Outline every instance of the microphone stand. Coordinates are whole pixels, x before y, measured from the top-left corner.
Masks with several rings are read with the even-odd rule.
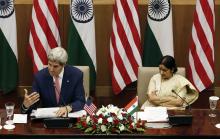
[[[183,103],[184,102],[188,105],[184,108],[187,109],[190,111],[191,111],[191,107],[189,103],[184,99],[186,98],[182,98],[178,93],[175,92],[177,91],[171,90],[174,94],[178,96],[182,101],[183,99]]]
[[[175,94],[182,100],[187,104],[186,109],[186,110],[190,110],[186,113],[186,111],[174,111],[174,113],[168,114],[169,122],[172,125],[187,125],[192,124],[192,122],[193,116],[192,116],[190,104],[183,98],[173,90],[170,90]]]

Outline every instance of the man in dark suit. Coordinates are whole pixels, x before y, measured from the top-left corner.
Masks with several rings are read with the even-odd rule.
[[[30,113],[32,109],[35,109],[40,103],[42,107],[61,107],[56,113],[57,116],[63,116],[72,111],[77,111],[83,109],[85,102],[85,97],[83,83],[83,73],[78,69],[72,66],[66,65],[68,57],[67,52],[61,47],[57,47],[52,49],[48,55],[48,67],[41,70],[35,74],[34,79],[32,86],[32,93],[29,94],[27,90],[25,89],[24,101],[21,107],[21,113]]]

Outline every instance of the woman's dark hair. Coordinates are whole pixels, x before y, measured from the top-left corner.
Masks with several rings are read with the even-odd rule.
[[[177,71],[177,67],[175,61],[175,60],[172,56],[166,55],[167,56],[163,56],[160,62],[160,66],[162,64],[163,65],[167,68],[173,71],[173,73],[176,73]]]

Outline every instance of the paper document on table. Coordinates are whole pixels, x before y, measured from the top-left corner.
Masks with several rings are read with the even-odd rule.
[[[144,112],[138,112],[138,118],[142,120],[146,120],[148,122],[155,122],[168,121],[168,117],[167,108],[165,107],[146,107],[144,110]]]
[[[14,114],[13,123],[27,123],[27,114]]]
[[[87,114],[85,110],[81,110],[79,111],[73,112],[68,114],[68,117],[75,118],[82,117],[82,116]]]
[[[38,108],[35,112],[35,117],[38,118],[49,118],[58,117],[56,115],[56,111],[60,110],[59,109],[59,107],[55,107],[51,108]]]
[[[55,107],[51,108],[39,108],[35,111],[32,112],[31,116],[33,116],[37,118],[52,118],[57,117],[56,115],[56,111],[60,110],[59,109],[59,107]],[[82,117],[82,116],[87,114],[85,110],[81,110],[79,111],[73,112],[68,114],[68,117],[75,118]]]

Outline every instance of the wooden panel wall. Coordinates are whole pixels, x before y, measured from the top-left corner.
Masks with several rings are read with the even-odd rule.
[[[99,93],[100,88],[109,87],[111,86],[111,78],[109,72],[108,57],[109,59],[109,40],[111,32],[112,22],[112,8],[114,1],[112,0],[94,0],[95,23],[96,31],[96,36],[97,64],[97,88],[99,88],[96,92]],[[195,0],[173,0],[173,20],[174,42],[175,57],[178,65],[179,66],[187,67],[189,41],[191,33],[193,17],[195,6]],[[18,46],[19,68],[19,86],[31,86],[32,80],[33,79],[32,72],[32,64],[30,58],[27,53],[27,49],[29,36],[29,31],[32,9],[32,2],[25,0],[16,0],[16,4],[15,6],[16,10],[18,37]],[[60,30],[61,36],[62,46],[66,48],[67,47],[67,43],[68,25],[70,20],[69,11],[69,6],[67,0],[60,0],[59,7]],[[216,12],[216,35],[215,58],[215,86],[220,86],[220,50],[219,46],[220,42],[220,11],[219,0],[215,2],[218,3],[215,8]],[[142,43],[143,45],[144,33],[146,25],[147,9],[146,1],[140,0],[139,3],[140,22],[141,28]],[[105,92],[100,92],[103,94],[107,94],[109,90]]]

